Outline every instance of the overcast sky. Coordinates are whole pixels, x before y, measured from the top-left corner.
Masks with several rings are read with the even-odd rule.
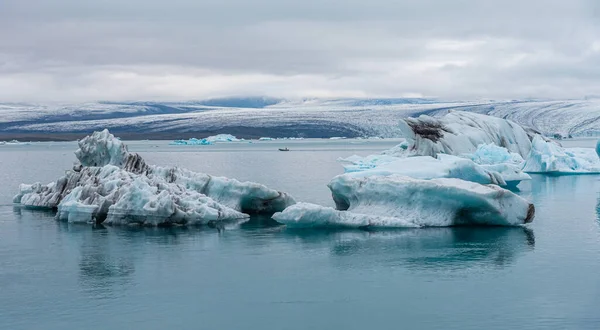
[[[181,100],[238,95],[266,95],[280,97],[391,97],[414,96],[450,98],[579,98],[588,95],[600,95],[600,0],[203,0],[0,0],[0,101],[175,100]]]

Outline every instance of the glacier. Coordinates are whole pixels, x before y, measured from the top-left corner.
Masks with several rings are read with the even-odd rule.
[[[471,225],[511,226],[522,225],[534,221],[535,207],[531,203],[509,191],[494,185],[484,185],[458,179],[440,179],[422,180],[394,174],[389,176],[373,176],[357,178],[346,175],[340,175],[333,178],[329,185],[337,210],[313,204],[299,203],[273,215],[273,219],[292,228],[321,227],[389,228],[398,227],[435,227]]]
[[[531,151],[526,160],[523,168],[524,172],[533,173],[560,174],[591,174],[600,173],[600,162],[598,144],[595,151],[593,148],[564,148],[550,142],[545,141],[540,135],[534,137]]]
[[[288,194],[271,189],[258,183],[246,182],[194,172],[176,167],[164,167],[148,165],[140,155],[128,151],[126,145],[106,130],[93,134],[79,141],[79,148],[75,154],[80,163],[55,182],[45,185],[38,183],[21,185],[18,194],[14,197],[13,202],[29,208],[57,209],[57,219],[73,222],[93,222],[110,224],[181,225],[208,224],[212,221],[231,221],[243,218],[248,218],[250,214],[273,214],[295,203],[294,199]]]
[[[334,136],[356,137],[361,136],[400,137],[397,121],[407,117],[425,115],[438,118],[451,111],[464,111],[504,118],[547,136],[575,137],[600,135],[600,99],[560,100],[472,100],[414,99],[304,99],[262,103],[256,107],[241,106],[243,102],[229,102],[218,104],[200,101],[172,102],[93,102],[77,104],[16,104],[0,103],[0,139],[9,140],[45,136],[49,139],[64,139],[67,132],[76,135],[107,128],[127,139],[144,139],[158,136],[169,139],[173,136],[187,138],[224,132],[229,133],[233,132],[246,138],[258,138],[256,131],[262,135],[275,137],[300,136],[315,138],[328,138]]]

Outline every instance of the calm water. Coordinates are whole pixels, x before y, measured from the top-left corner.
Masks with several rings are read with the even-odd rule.
[[[104,228],[55,222],[52,214],[16,209],[10,202],[20,182],[51,182],[73,164],[75,143],[48,143],[25,146],[0,146],[0,329],[423,329],[600,329],[600,277],[599,176],[534,177],[530,183],[522,184],[520,194],[536,203],[536,220],[527,228],[446,228],[368,232],[360,231],[290,231],[273,225],[268,219],[258,219],[221,232],[207,228],[148,229]],[[333,205],[325,184],[342,169],[335,159],[355,154],[367,155],[395,145],[389,141],[292,141],[193,147],[172,147],[163,142],[131,142],[130,150],[140,152],[151,164],[178,165],[204,172],[260,182],[293,194],[298,200]],[[276,151],[286,145],[292,152]]]

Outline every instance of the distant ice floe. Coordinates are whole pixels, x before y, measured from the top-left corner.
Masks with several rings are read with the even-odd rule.
[[[29,142],[21,142],[17,140],[12,140],[10,141],[0,141],[0,145],[11,146],[18,146],[27,145],[31,145],[31,143]]]
[[[26,207],[56,209],[58,219],[73,222],[92,222],[108,224],[177,225],[194,225],[225,221],[234,221],[247,218],[254,213],[272,214],[296,203],[288,194],[271,189],[258,183],[246,182],[194,172],[176,167],[161,167],[146,164],[140,155],[128,152],[125,145],[106,130],[93,134],[79,141],[79,148],[75,153],[80,163],[55,182],[45,185],[38,183],[29,185],[21,184],[19,194],[15,196],[13,201]]]
[[[210,136],[206,138],[200,139],[192,138],[188,140],[176,140],[169,144],[173,145],[211,145],[218,142],[237,142],[244,141],[243,139],[239,139],[233,135],[227,134],[219,134],[214,136]]]
[[[510,226],[526,224],[533,220],[535,209],[531,203],[511,192],[494,185],[484,185],[457,179],[442,179],[422,180],[398,175],[357,178],[346,175],[341,175],[334,178],[329,184],[337,210],[312,204],[299,203],[273,215],[273,219],[292,228],[321,227],[334,227],[377,228],[476,225]]]

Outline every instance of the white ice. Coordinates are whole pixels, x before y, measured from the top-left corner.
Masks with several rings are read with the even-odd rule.
[[[275,213],[272,218],[280,223],[287,225],[288,228],[308,228],[331,227],[347,227],[351,228],[370,227],[404,228],[419,227],[419,226],[399,218],[393,217],[372,215],[370,214],[362,214],[346,211],[339,211],[332,208],[308,203],[298,203],[287,208],[282,212]]]
[[[220,134],[211,136],[201,139],[192,138],[188,140],[176,140],[171,143],[173,145],[211,145],[215,143],[222,142],[236,142],[243,141],[243,139],[239,139],[231,134]]]
[[[520,181],[532,179],[516,166],[508,164],[492,165],[479,165],[470,160],[451,155],[439,154],[437,158],[426,156],[420,156],[401,158],[384,155],[373,155],[365,157],[354,156],[339,160],[350,164],[344,164],[346,175],[358,178],[372,176],[387,176],[397,174],[419,179],[450,178],[455,178],[485,184],[496,184],[502,186],[516,186]]]
[[[274,220],[292,227],[320,227],[337,226],[360,227],[411,227],[434,226],[476,225],[510,226],[519,225],[532,222],[535,211],[535,207],[524,199],[509,191],[494,185],[483,185],[457,179],[442,179],[422,180],[398,175],[357,178],[346,175],[341,175],[334,178],[329,184],[338,210],[305,203],[292,206],[281,212],[273,215]]]
[[[531,151],[526,160],[523,170],[529,173],[569,174],[583,174],[600,173],[600,166],[599,149],[597,144],[596,151],[592,148],[564,148],[550,142],[545,141],[541,136],[537,135],[533,139]]]
[[[148,166],[138,154],[129,153],[125,145],[106,130],[94,134],[80,141],[76,155],[83,166],[77,166],[55,182],[45,185],[37,183],[32,185],[21,185],[19,193],[13,201],[27,207],[58,209],[58,218],[74,222],[104,221],[109,224],[140,223],[147,225],[172,224],[199,224],[215,221],[235,220],[248,217],[247,213],[262,213],[271,214],[295,203],[291,196],[256,183],[239,181],[222,177],[216,177],[175,167]]]
[[[517,153],[523,157],[527,156],[531,148],[531,143],[527,134],[522,127],[510,121],[499,118],[474,113],[459,111],[453,111],[440,118],[436,118],[423,115],[416,118],[408,118],[399,121],[403,137],[409,142],[405,149],[400,147],[397,151],[402,155],[411,156],[430,156],[435,157],[438,153],[458,155],[475,152],[481,144],[493,144],[506,148],[509,152]]]
[[[520,167],[522,167],[524,163],[524,160],[519,153],[509,152],[508,149],[499,146],[492,143],[487,144],[480,144],[477,148],[474,153],[461,155],[463,157],[469,158],[476,163],[482,165],[507,164],[511,164]]]

